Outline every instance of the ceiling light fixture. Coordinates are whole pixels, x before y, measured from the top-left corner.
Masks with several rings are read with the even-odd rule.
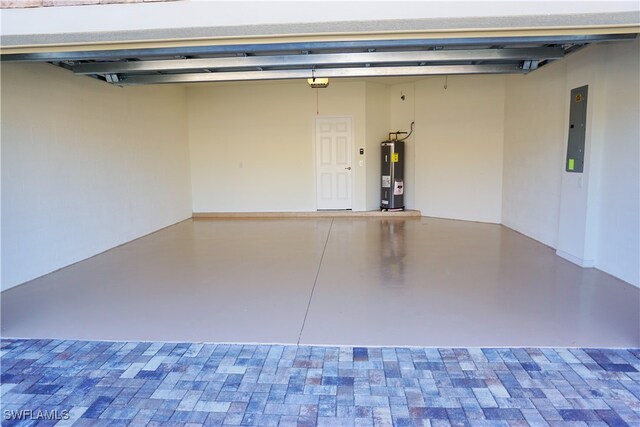
[[[307,79],[307,81],[311,88],[326,88],[329,84],[329,78],[319,78],[315,77],[315,72],[316,71],[312,70],[312,78]]]

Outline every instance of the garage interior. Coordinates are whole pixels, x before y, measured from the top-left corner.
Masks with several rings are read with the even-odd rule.
[[[145,4],[3,9],[2,16],[1,111],[2,171],[1,333],[6,354],[31,346],[41,352],[82,342],[186,343],[214,343],[245,348],[326,349],[368,347],[372,356],[379,348],[457,348],[588,348],[631,349],[640,347],[640,17],[635,2],[562,4],[549,13],[550,4],[502,4],[502,11],[473,5],[467,12],[444,5],[440,12],[428,11],[429,2],[403,3],[404,9],[383,2],[362,19],[355,3],[346,2],[342,14],[328,8],[309,18],[304,3],[291,3],[289,13],[269,20],[269,2],[255,3],[256,18],[241,18],[218,2],[164,2]],[[324,209],[320,197],[318,139],[321,120],[345,120],[349,140],[347,205]],[[381,144],[393,131],[405,132],[404,212],[380,211]],[[588,87],[582,170],[577,171],[567,153],[573,89]],[[591,408],[593,421],[640,422],[636,372],[624,407]],[[388,399],[389,414],[363,416],[376,425],[397,425],[426,416],[396,416]],[[314,423],[330,425],[359,417],[333,408],[333,418],[315,414]],[[558,350],[563,363],[588,363],[595,354]],[[613,362],[640,369],[636,353],[605,353]],[[585,408],[556,406],[558,421],[569,421]],[[72,415],[72,421],[90,417],[96,396]],[[501,411],[500,422],[538,419],[523,408],[516,419]],[[247,421],[245,410],[243,424],[271,425],[269,415]],[[131,23],[149,9],[155,12],[149,23]],[[117,25],[108,18],[121,15],[123,8],[134,12]],[[309,80],[329,78],[328,87],[311,88]],[[482,420],[489,422],[493,413],[483,408]],[[215,9],[208,26],[201,17]],[[231,420],[212,410],[221,424]],[[309,420],[300,412],[294,426]],[[180,9],[183,17],[167,25]],[[19,409],[24,402],[5,401]]]
[[[13,313],[24,299],[37,298],[36,286],[62,291],[56,275],[40,277],[181,221],[224,221],[214,215],[269,213],[309,213],[317,210],[313,121],[318,117],[348,117],[351,121],[351,199],[347,207],[352,213],[380,211],[380,144],[390,132],[415,130],[406,140],[405,208],[420,212],[423,224],[443,224],[431,218],[468,221],[472,224],[443,226],[482,234],[488,223],[501,225],[491,232],[501,236],[521,232],[522,245],[542,243],[540,248],[586,268],[567,284],[586,293],[567,296],[566,308],[581,315],[569,323],[582,324],[586,313],[607,312],[621,319],[609,329],[626,332],[627,339],[581,340],[491,340],[494,345],[639,345],[638,154],[638,43],[633,12],[549,17],[513,17],[503,22],[504,29],[473,37],[440,32],[386,36],[326,36],[323,42],[290,37],[249,44],[251,32],[283,32],[283,26],[244,28],[245,36],[215,44],[167,42],[162,46],[142,47],[142,40],[172,34],[170,29],[115,35],[111,33],[3,36],[2,77],[2,152],[3,334],[36,335],[100,339],[99,334],[79,335],[62,327],[56,331],[46,313],[26,324],[48,326],[45,330],[27,328]],[[570,89],[589,86],[584,172],[564,171]],[[358,251],[376,247],[383,265],[385,251],[394,253],[395,230],[416,227],[409,218],[383,238],[359,236],[351,245],[354,272],[362,268],[356,261]],[[391,28],[399,32],[425,25],[492,26],[490,18],[442,21],[416,19],[379,21],[380,31]],[[103,286],[84,276],[74,298],[94,299],[101,286],[116,288],[123,275],[115,268]],[[214,255],[210,271],[211,303],[230,286]],[[337,300],[366,275],[354,276],[346,264],[343,277],[331,278]],[[243,253],[256,243],[250,233],[237,231],[247,239],[236,251],[238,271],[247,271],[243,263],[262,265],[261,257],[248,261]],[[509,283],[465,283],[465,287],[502,286],[508,288],[550,279],[514,275]],[[379,219],[353,220],[346,236],[365,228],[391,228]],[[401,249],[404,255],[417,257],[427,264],[434,245]],[[366,341],[374,345],[438,345],[438,340]],[[447,284],[446,275],[435,284],[451,291],[450,300],[462,303],[469,293]],[[497,255],[485,265],[496,272],[502,264],[529,264],[526,257],[511,260]],[[538,297],[550,301],[567,290],[559,287],[535,287]],[[594,279],[612,299],[596,297],[580,284]],[[134,49],[123,43],[95,48],[109,36],[112,42],[135,35],[139,42]],[[443,273],[466,269],[467,256],[438,267]],[[275,286],[249,277],[234,289],[248,297],[241,286]],[[327,88],[311,89],[306,79],[330,77]],[[325,243],[326,221],[309,221],[319,229],[318,245]],[[313,23],[319,34],[349,24]],[[176,281],[169,300],[181,293],[189,274]],[[417,279],[425,294],[418,299],[428,305],[430,281]],[[501,239],[485,242],[487,252],[502,252]],[[582,30],[549,29],[571,19]],[[50,12],[57,8],[5,10],[14,13]],[[319,279],[330,272],[312,257]],[[44,42],[75,45],[56,49],[37,47]],[[146,335],[108,334],[110,338],[144,339]],[[251,338],[258,342],[280,342],[268,334]],[[118,296],[123,302],[136,286],[134,281]],[[272,268],[287,271],[292,267],[284,258]],[[526,18],[531,24],[525,37],[517,29]],[[489,304],[484,311],[500,317],[502,310]],[[299,283],[305,290],[316,281],[313,275]],[[550,257],[552,263],[539,270],[552,270],[560,260]],[[63,307],[49,297],[43,305]],[[265,231],[276,223],[263,217]],[[442,246],[443,253],[465,250]],[[440,274],[437,270],[402,274]],[[204,338],[189,333],[185,325],[185,338]],[[235,27],[207,29],[221,33]],[[301,222],[290,218],[292,230]],[[85,38],[85,51],[76,47]],[[207,226],[197,223],[179,228]],[[449,344],[467,345],[462,339]]]

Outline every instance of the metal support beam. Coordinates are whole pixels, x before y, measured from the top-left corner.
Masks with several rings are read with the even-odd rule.
[[[506,61],[560,59],[564,56],[564,50],[560,48],[541,48],[450,50],[426,51],[346,53],[297,55],[260,56],[242,57],[205,58],[119,62],[104,62],[76,65],[72,67],[75,74],[105,74],[139,72],[196,70],[203,69],[217,69],[281,67],[320,66],[332,66],[394,63],[394,64],[413,63],[463,62],[470,61]]]
[[[370,67],[321,69],[314,70],[313,74],[316,78],[367,77],[414,76],[438,75],[473,74],[504,74],[525,73],[519,65],[445,65],[441,66],[422,66]],[[300,79],[312,78],[312,70],[269,70],[263,71],[219,72],[209,73],[162,74],[136,75],[121,76],[118,85],[137,85],[150,84],[173,83],[213,82],[236,81],[265,80]]]
[[[300,42],[253,44],[228,44],[155,48],[104,50],[95,50],[56,52],[48,52],[17,54],[0,54],[0,61],[25,61],[48,62],[90,60],[119,60],[129,58],[139,58],[185,56],[231,55],[241,52],[250,53],[276,53],[330,50],[359,51],[368,50],[427,49],[437,47],[476,46],[481,47],[494,45],[499,46],[506,46],[559,44],[582,44],[635,39],[637,33],[627,34],[575,35],[541,36],[491,37],[459,38],[448,38],[388,40]]]

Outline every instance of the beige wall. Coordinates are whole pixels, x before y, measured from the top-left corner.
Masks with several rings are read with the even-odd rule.
[[[428,216],[497,223],[501,222],[502,180],[502,160],[504,117],[504,76],[458,76],[448,78],[445,90],[445,77],[435,77],[418,80],[414,83],[394,85],[390,90],[391,113],[391,127],[409,131],[409,124],[415,119],[415,135],[407,140],[407,206],[420,210],[424,216]]]
[[[416,100],[415,83],[403,83],[391,86],[389,92],[390,118],[390,126],[387,132],[405,131],[410,132],[410,123],[416,120],[415,111]],[[405,156],[406,160],[405,165],[404,187],[405,189],[404,200],[406,208],[411,209],[416,209],[415,199],[416,191],[415,171],[416,169],[415,144],[415,131],[414,134],[408,137],[405,141]],[[389,136],[386,133],[385,139]]]
[[[600,181],[599,214],[597,220],[598,229],[596,267],[640,287],[640,126],[639,122],[640,112],[640,40],[634,42],[613,45],[604,52],[604,59],[607,90],[602,111],[604,124],[602,156],[600,160],[602,173]]]
[[[637,122],[640,112],[640,40],[587,47],[559,62],[525,76],[512,76],[507,78],[504,161],[503,224],[556,248],[559,255],[579,265],[597,268],[640,287],[640,129]],[[569,173],[564,171],[569,123],[568,119],[570,90],[588,84],[587,124],[584,173]]]
[[[353,116],[354,132],[353,159],[358,159],[358,149],[365,146],[365,82],[331,82],[327,89],[312,90],[305,81],[255,84],[236,84],[193,86],[188,88],[189,110],[189,132],[194,212],[312,211],[316,209],[314,164],[313,121],[317,111],[324,116]],[[353,210],[366,210],[366,179],[365,166],[360,166],[356,161],[353,166]]]
[[[420,209],[423,215],[499,223],[501,218],[502,182],[502,144],[504,121],[504,78],[499,76],[449,78],[449,89],[443,90],[443,79],[429,78],[412,83],[390,86],[371,82],[333,81],[327,89],[320,90],[318,104],[321,115],[348,115],[354,118],[355,141],[353,155],[354,210],[378,209],[379,205],[379,145],[391,130],[409,130],[411,121],[416,121],[416,134],[406,141],[406,207]],[[263,83],[192,86],[188,89],[190,142],[194,212],[315,211],[315,184],[313,152],[313,118],[316,112],[316,93],[303,82]],[[359,148],[365,148],[365,157],[358,155]]]
[[[638,119],[640,115],[640,95],[638,86],[640,55],[640,42],[636,40],[631,42],[591,46],[567,58],[566,90],[589,84],[584,174],[562,172],[557,253],[581,266],[596,267],[640,287],[640,159]],[[567,97],[565,129],[569,127]],[[564,154],[567,137],[565,133],[562,143]]]
[[[358,162],[361,160],[365,161],[366,173],[366,210],[376,210],[380,208],[381,167],[381,142],[387,139],[389,130],[390,116],[389,91],[389,86],[375,83],[366,82],[366,139],[365,156],[358,155]]]
[[[2,64],[2,113],[1,117],[2,175],[2,289],[6,289],[86,258],[191,216],[191,211],[185,89],[180,87],[119,88],[87,77],[74,76],[71,72],[46,64]]]
[[[566,61],[559,61],[527,75],[507,76],[505,104],[505,129],[502,224],[555,248],[557,240],[562,171],[564,163],[563,143],[565,132],[565,109],[568,96],[565,85]]]

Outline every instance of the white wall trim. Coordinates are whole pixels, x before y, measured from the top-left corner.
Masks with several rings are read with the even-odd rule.
[[[585,260],[561,250],[556,250],[556,254],[562,258],[567,260],[581,267],[586,268],[595,268],[595,260]]]

